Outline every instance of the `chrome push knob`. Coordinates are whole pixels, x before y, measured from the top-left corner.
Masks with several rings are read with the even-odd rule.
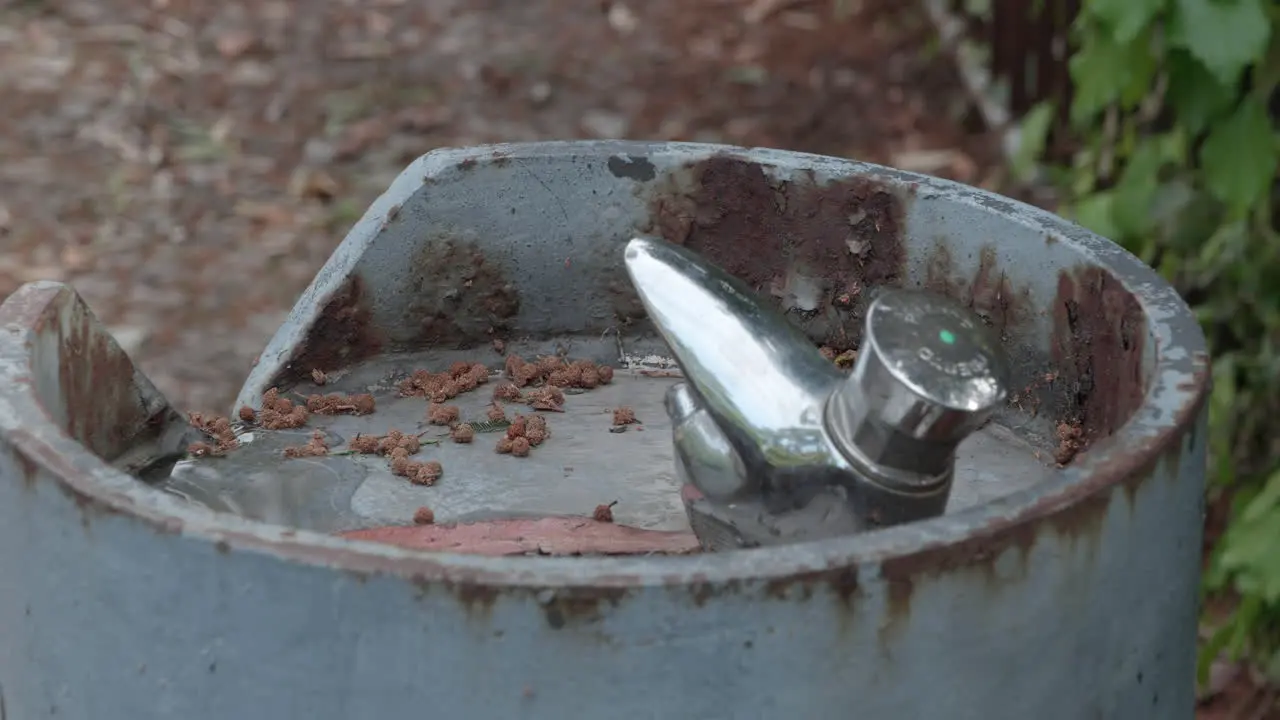
[[[848,377],[821,355],[813,343],[775,308],[765,304],[741,282],[682,247],[652,238],[635,238],[625,248],[625,265],[651,321],[669,346],[686,379],[667,394],[667,410],[672,422],[677,471],[694,492],[686,492],[691,522],[706,546],[717,548],[773,544],[834,536],[942,514],[951,489],[956,446],[987,420],[1006,398],[1010,367],[1000,345],[977,316],[949,299],[920,291],[888,290],[871,302],[859,358]]]
[[[1010,372],[1006,357],[997,339],[976,315],[944,296],[920,291],[891,290],[881,293],[869,306],[858,359],[849,377],[835,389],[825,407],[832,438],[856,470],[889,488],[913,493],[949,482],[957,445],[986,422],[1006,398]]]

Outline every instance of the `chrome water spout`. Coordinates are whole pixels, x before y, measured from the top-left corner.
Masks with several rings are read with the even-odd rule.
[[[689,504],[691,520],[705,546],[715,548],[754,546],[828,537],[936,516],[944,511],[952,483],[956,447],[985,422],[1006,398],[1010,367],[1001,346],[977,316],[950,299],[923,291],[885,290],[868,306],[860,351],[852,372],[845,376],[783,313],[764,303],[742,283],[685,248],[644,236],[627,243],[624,263],[652,322],[669,346],[686,379],[669,390],[666,406],[672,420],[677,470],[685,483],[697,489]]]

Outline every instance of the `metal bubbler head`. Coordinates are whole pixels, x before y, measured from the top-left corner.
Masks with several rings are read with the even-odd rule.
[[[667,399],[678,473],[696,491],[688,492],[690,519],[704,544],[713,548],[752,546],[826,537],[940,515],[950,494],[956,446],[989,419],[1008,394],[1009,365],[1002,347],[977,316],[948,298],[915,290],[884,290],[873,300],[866,314],[865,334],[854,369],[847,376],[821,355],[813,342],[775,308],[762,302],[747,286],[687,249],[653,238],[635,238],[626,245],[625,266],[651,320],[670,348],[686,379],[670,389]]]

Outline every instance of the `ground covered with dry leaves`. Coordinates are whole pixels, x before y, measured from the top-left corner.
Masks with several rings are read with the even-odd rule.
[[[988,140],[962,129],[965,107],[953,71],[934,51],[924,20],[895,0],[646,0],[627,4],[596,0],[85,0],[28,0],[0,9],[0,240],[0,298],[28,279],[59,279],[73,284],[174,402],[189,410],[225,411],[250,364],[300,292],[363,210],[408,162],[431,148],[503,141],[613,137],[712,141],[791,148],[882,161],[978,183],[992,164]]]

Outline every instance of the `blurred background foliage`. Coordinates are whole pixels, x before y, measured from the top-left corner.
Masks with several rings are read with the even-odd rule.
[[[1280,413],[1280,245],[1277,241],[1277,161],[1280,156],[1277,85],[1280,75],[1280,4],[1263,0],[1085,0],[1070,26],[1070,97],[1045,99],[1021,117],[1021,143],[1012,163],[1019,178],[1049,183],[1058,192],[1059,212],[1120,243],[1158,269],[1191,302],[1209,340],[1214,361],[1211,418],[1209,506],[1225,509],[1225,529],[1209,525],[1212,547],[1205,576],[1206,614],[1200,680],[1205,682],[1215,658],[1247,658],[1273,681],[1280,680]],[[1054,153],[1066,138],[1070,151]]]

